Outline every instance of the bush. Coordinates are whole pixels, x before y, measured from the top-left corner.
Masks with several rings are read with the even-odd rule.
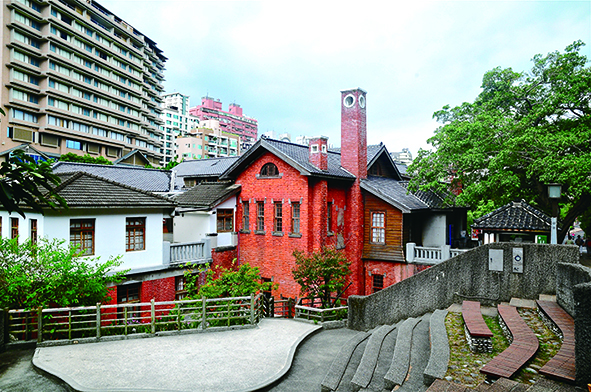
[[[0,238],[0,308],[27,309],[55,306],[59,307],[88,306],[104,301],[107,297],[108,291],[106,284],[110,282],[118,283],[122,281],[126,270],[109,275],[114,268],[120,265],[122,261],[120,256],[110,258],[102,264],[97,257],[82,257],[82,253],[75,248],[64,246],[65,240],[49,239],[41,238],[37,244],[33,243],[29,240],[21,244],[15,239]]]

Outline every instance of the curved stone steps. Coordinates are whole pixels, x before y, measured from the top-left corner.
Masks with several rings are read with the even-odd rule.
[[[358,345],[352,355],[348,365],[345,371],[337,389],[336,388],[336,392],[353,392],[353,387],[351,381],[355,373],[363,355],[364,351],[369,339],[366,339]]]
[[[431,385],[431,383],[437,379],[442,379],[446,374],[450,357],[449,342],[445,325],[445,321],[448,311],[438,309],[433,312],[430,321],[430,337],[431,349],[428,363],[424,371],[423,382],[427,385]]]
[[[424,372],[429,358],[430,350],[429,334],[431,313],[427,313],[419,319],[419,321],[413,331],[408,372],[403,382],[396,392],[423,392],[427,390],[428,386],[424,384]]]
[[[386,335],[380,350],[373,376],[370,383],[367,387],[360,390],[362,392],[381,392],[383,389],[383,378],[387,371],[388,371],[391,364],[396,343],[397,333],[397,329],[392,329],[390,333]],[[400,322],[394,326],[397,328],[403,323]]]
[[[390,367],[384,378],[384,389],[392,390],[397,385],[401,385],[404,381],[408,372],[410,361],[411,348],[413,331],[420,319],[416,318],[409,318],[404,321],[398,330],[396,342],[396,346],[394,350],[393,359]]]
[[[378,361],[378,359],[382,352],[382,348],[385,338],[395,330],[397,326],[385,325],[377,329],[370,337],[366,346],[360,363],[351,381],[353,391],[358,391],[362,388],[367,388],[372,380]]]
[[[330,367],[324,379],[321,384],[321,391],[324,392],[336,391],[344,376],[351,360],[355,352],[360,344],[367,340],[370,335],[370,332],[360,332],[354,336],[354,337],[344,344],[330,366]]]

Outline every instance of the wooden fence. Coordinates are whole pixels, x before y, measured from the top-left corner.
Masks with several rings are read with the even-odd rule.
[[[29,310],[7,310],[6,331],[18,341],[28,341],[69,340],[85,338],[98,338],[115,335],[122,336],[138,333],[154,334],[163,331],[175,331],[249,325],[256,325],[264,315],[262,294],[243,297],[157,302],[104,305],[70,308],[56,308]]]

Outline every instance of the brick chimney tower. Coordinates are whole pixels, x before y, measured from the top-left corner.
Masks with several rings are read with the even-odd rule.
[[[309,146],[309,162],[321,170],[328,171],[328,137],[324,136],[318,136],[310,139]]]
[[[353,174],[359,179],[367,178],[367,141],[366,118],[366,92],[358,87],[357,89],[345,90],[341,91],[341,166]]]

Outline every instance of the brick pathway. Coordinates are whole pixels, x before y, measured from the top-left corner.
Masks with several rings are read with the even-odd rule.
[[[563,334],[563,340],[561,348],[555,356],[551,359],[540,369],[540,373],[548,376],[555,377],[561,380],[568,381],[575,381],[575,348],[574,319],[555,302],[538,300],[537,302],[542,311],[553,321]]]
[[[498,310],[500,316],[511,333],[513,337],[513,341],[509,347],[486,364],[480,371],[488,376],[510,378],[524,365],[534,356],[539,346],[539,343],[537,338],[529,327],[523,320],[515,308],[508,305],[499,305]]]

